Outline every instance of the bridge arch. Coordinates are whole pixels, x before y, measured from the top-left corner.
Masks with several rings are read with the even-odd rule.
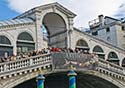
[[[89,85],[86,85],[86,83],[85,82],[89,83],[88,82],[92,82],[91,86],[93,86],[94,88],[97,88],[97,83],[100,84],[98,85],[98,88],[100,88],[101,86],[107,86],[108,87],[109,84],[110,84],[110,86],[112,86],[113,88],[119,88],[119,86],[120,86],[120,88],[122,88],[121,85],[115,85],[118,84],[118,82],[111,78],[110,78],[105,75],[102,76],[102,74],[99,75],[97,72],[85,71],[84,73],[83,71],[77,71],[77,73],[78,75],[77,75],[77,80],[79,80],[79,82],[77,82],[77,86],[79,86],[78,88],[81,86],[81,84],[84,84],[84,86],[88,86],[88,88],[89,88]],[[68,71],[62,71],[62,72],[52,72],[52,73],[46,74],[46,76],[45,77],[47,78],[45,80],[47,81],[45,82],[45,86],[47,86],[48,83],[48,88],[50,86],[53,88],[53,85],[55,85],[56,84],[56,86],[60,86],[61,85],[62,86],[64,85],[64,88],[67,88],[68,87],[68,77],[67,76]],[[15,85],[13,86],[14,88],[18,88],[18,86]],[[36,77],[34,76],[33,78],[30,79],[36,80],[34,77]],[[18,82],[21,82],[21,80],[20,79],[18,79]],[[56,82],[59,82],[60,85],[58,85],[58,83],[56,83]],[[62,85],[62,84],[60,84],[60,83],[66,83]],[[62,81],[59,81],[59,80],[62,80]],[[36,85],[36,82],[35,82],[35,85]],[[95,84],[93,84],[93,81]],[[84,79],[85,81],[83,81]],[[23,83],[24,81],[22,81]],[[105,83],[107,83],[107,85]],[[14,87],[14,86],[16,86],[16,87]],[[103,82],[103,83],[100,83]],[[53,80],[55,80],[53,81]],[[18,83],[18,84],[20,84]],[[52,84],[54,84],[52,85]],[[84,76],[83,76],[84,75]],[[54,77],[54,78],[53,77]],[[34,79],[33,78],[34,78]],[[53,79],[52,78],[53,78]],[[95,79],[96,79],[96,80]],[[19,80],[20,80],[20,81]],[[95,80],[95,81],[94,81]],[[113,80],[113,81],[112,80]],[[55,83],[54,82],[55,82]],[[67,84],[67,85],[66,84]],[[79,84],[80,84],[80,85]],[[83,85],[82,86],[83,86]],[[96,85],[96,86],[95,85]],[[100,86],[100,87],[99,87]],[[22,87],[21,88],[22,88]],[[104,88],[105,88],[105,87]]]
[[[48,42],[49,42],[49,46],[58,47],[66,47],[67,45],[66,44],[67,42],[66,37],[67,39],[66,35],[67,29],[67,25],[65,19],[59,14],[55,12],[50,12],[46,13],[43,17],[42,22],[42,28],[44,26],[46,30],[47,34]]]
[[[122,67],[125,67],[125,57],[122,61],[122,65],[121,63]]]
[[[12,55],[13,53],[13,48],[12,44],[10,40],[7,36],[3,35],[0,35],[0,57],[7,57]]]
[[[111,62],[115,64],[119,65],[119,60],[118,56],[115,52],[111,51],[112,52],[109,52],[107,61]]]
[[[61,32],[66,31],[66,24],[63,18],[63,17],[56,13],[52,12],[48,13],[47,12],[43,19],[42,23],[46,28],[48,32],[49,35],[51,36],[55,34],[56,33],[57,33]]]
[[[105,59],[105,55],[103,50],[101,46],[97,45],[93,48],[93,53],[97,54],[100,58]]]
[[[83,39],[78,39],[80,40],[77,40],[76,44],[76,48],[79,49],[83,50],[83,52],[89,52],[89,48],[90,49],[87,42]]]
[[[19,34],[17,38],[17,54],[22,53],[24,53],[28,51],[33,50],[35,49],[35,45],[33,37],[31,34],[25,31],[20,33]]]

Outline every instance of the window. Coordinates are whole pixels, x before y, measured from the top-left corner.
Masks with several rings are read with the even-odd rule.
[[[111,41],[111,39],[108,35],[107,40],[107,41]]]
[[[106,32],[110,32],[110,28],[108,28],[110,27],[106,28]]]
[[[0,44],[7,44],[11,45],[11,44],[10,40],[6,37],[2,35],[0,37]]]
[[[18,40],[22,40],[33,41],[33,40],[32,36],[28,33],[27,32],[23,32],[18,36]]]
[[[123,31],[125,30],[125,26],[123,26],[121,27]]]
[[[94,36],[98,35],[98,31],[94,31],[96,32],[92,32],[92,35],[96,35]]]

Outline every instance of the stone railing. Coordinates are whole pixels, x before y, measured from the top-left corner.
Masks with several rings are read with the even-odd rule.
[[[19,60],[6,62],[2,63],[0,63],[0,78],[3,78],[15,76],[19,74],[30,72],[38,70],[42,68],[43,69],[45,69],[51,66],[52,65],[52,61],[50,53],[49,55],[47,54],[43,54],[45,55],[39,55],[27,58],[23,58]]]
[[[25,73],[36,71],[40,69],[46,69],[50,68],[52,69],[53,62],[52,64],[52,58],[55,59],[53,58],[63,59],[76,60],[80,59],[82,60],[87,59],[92,60],[89,58],[92,58],[92,55],[86,54],[70,53],[59,52],[57,53],[52,53],[51,55],[49,54],[39,55],[27,58],[19,59],[21,60],[12,61],[8,62],[0,63],[0,79],[5,79],[5,78],[14,76],[18,75],[27,74]],[[100,59],[98,61],[98,65],[96,69],[98,71],[102,73],[107,74],[114,77],[120,78],[125,80],[125,69],[119,66],[104,60]],[[91,62],[90,64],[92,64]],[[84,67],[83,68],[84,70]]]
[[[114,77],[125,81],[125,68],[121,67],[117,65],[101,59],[99,59],[97,70],[98,71],[101,73]]]
[[[99,61],[98,66],[111,71],[119,74],[125,75],[125,68],[122,67],[113,63],[111,63],[102,59],[99,59]]]

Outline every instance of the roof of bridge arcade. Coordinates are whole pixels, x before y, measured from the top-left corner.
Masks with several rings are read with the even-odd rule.
[[[19,19],[13,19],[2,21],[0,21],[0,27],[8,26],[21,24],[25,24],[34,23],[32,22],[34,21],[29,18],[23,18]]]
[[[34,20],[30,18],[25,17],[27,16],[27,15],[39,10],[42,10],[43,9],[56,7],[56,9],[57,9],[65,14],[69,15],[68,16],[74,17],[77,15],[75,14],[66,8],[64,7],[60,4],[56,2],[54,3],[47,4],[45,5],[39,6],[27,11],[20,15],[16,17],[9,20],[6,20],[0,21],[0,28],[3,27],[14,25],[25,24],[33,23]]]
[[[39,6],[27,11],[16,17],[14,18],[20,18],[24,17],[29,14],[31,14],[37,11],[40,12],[38,11],[44,10],[48,8],[54,8],[54,7],[63,13],[71,17],[75,17],[77,15],[71,11],[63,6],[57,2],[54,3],[52,3]]]

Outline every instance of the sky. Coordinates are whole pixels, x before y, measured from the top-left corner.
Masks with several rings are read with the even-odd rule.
[[[50,3],[57,2],[59,3],[70,10],[76,14],[77,14],[77,15],[74,20],[74,27],[78,28],[82,27],[84,28],[88,28],[88,22],[92,20],[97,18],[99,16],[97,15],[103,14],[105,16],[109,16],[114,17],[118,19],[125,18],[125,0],[0,0],[0,20],[3,20],[10,19],[17,16],[22,13],[34,7]]]

